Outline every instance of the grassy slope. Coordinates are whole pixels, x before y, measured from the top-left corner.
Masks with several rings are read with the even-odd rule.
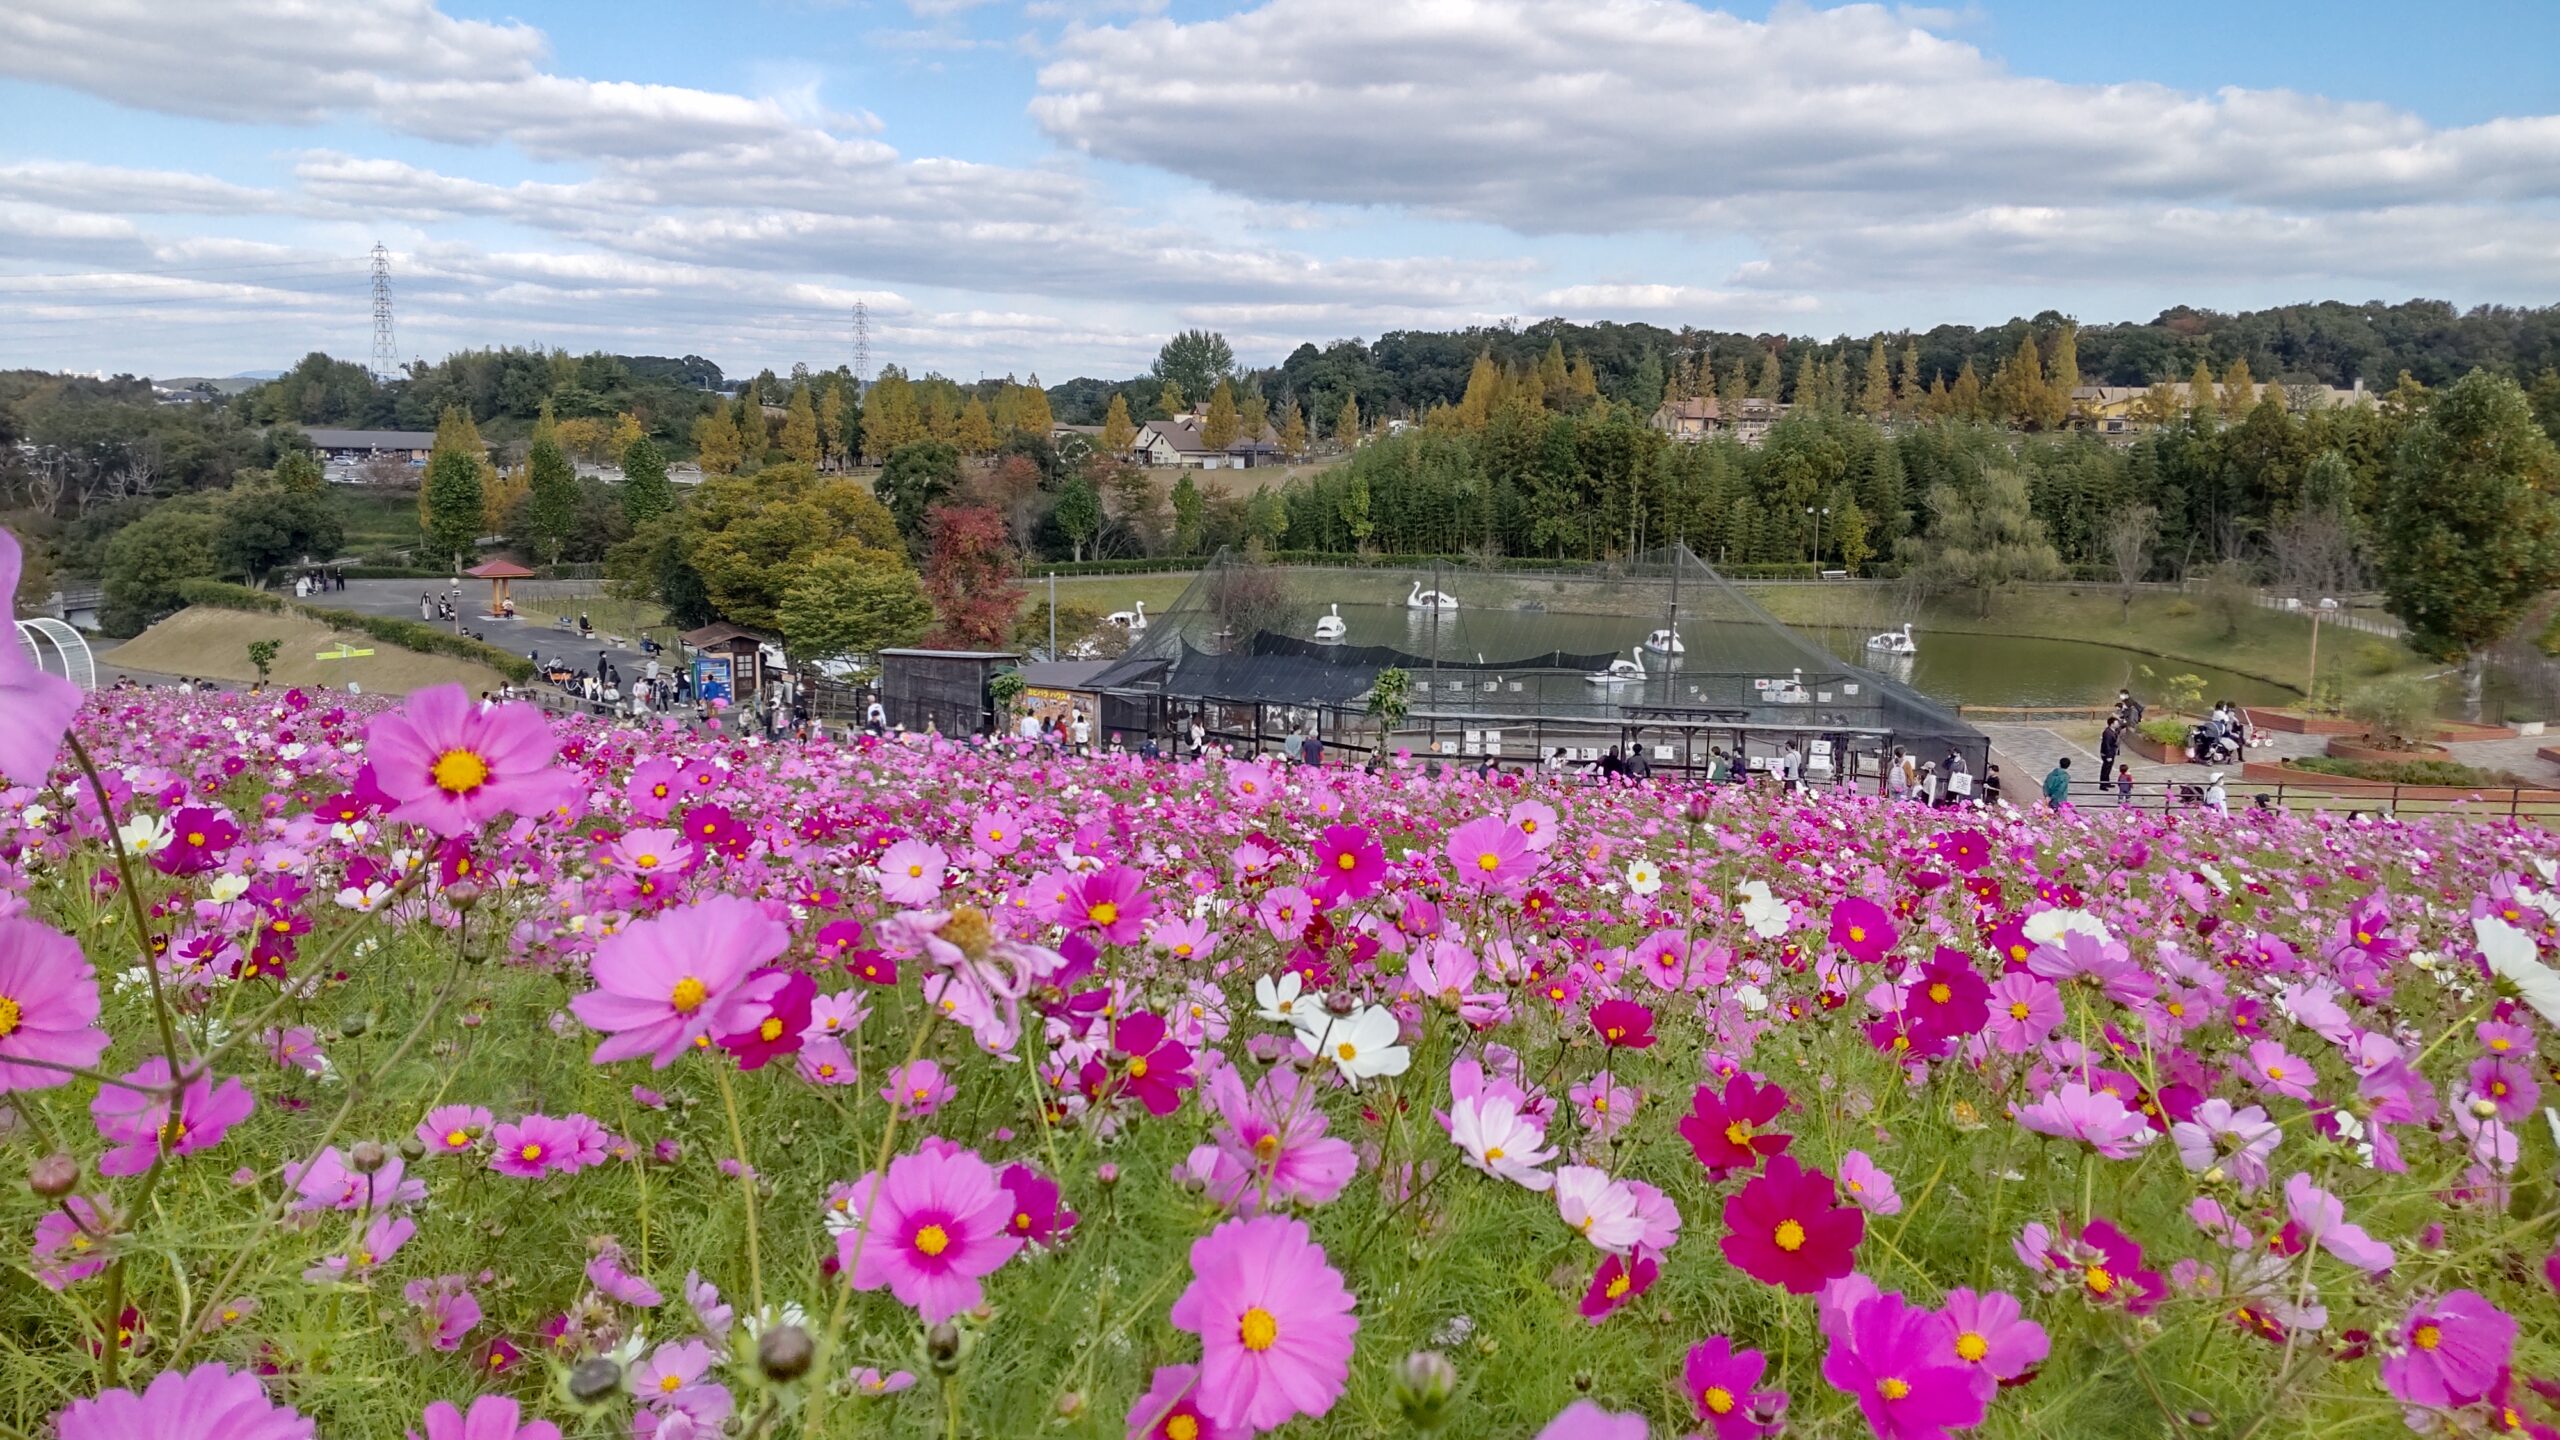
[[[345,554],[360,555],[417,546],[421,538],[417,515],[418,496],[414,490],[386,492],[365,487],[333,486],[329,490],[346,530]]]
[[[298,616],[254,614],[194,606],[159,622],[139,636],[98,657],[102,680],[121,672],[198,676],[245,684],[256,678],[245,649],[251,641],[273,638],[282,642],[272,677],[275,684],[343,686],[354,681],[370,693],[400,694],[437,683],[460,683],[475,693],[496,688],[504,679],[491,669],[451,657],[413,653],[364,635],[346,633]],[[369,657],[321,661],[315,655],[341,643],[375,652]]]

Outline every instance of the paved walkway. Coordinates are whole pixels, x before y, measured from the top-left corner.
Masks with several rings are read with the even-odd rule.
[[[609,637],[602,634],[582,641],[573,630],[560,630],[547,620],[486,618],[476,613],[487,597],[487,582],[464,580],[461,592],[463,613],[459,629],[479,632],[489,645],[546,663],[556,659],[577,670],[593,670],[599,653],[607,655],[627,681],[644,673],[648,658],[637,648],[636,637]],[[350,580],[346,589],[312,597],[308,603],[373,615],[418,620],[421,591],[437,597],[450,592],[448,583],[410,580]],[[457,629],[451,622],[427,622],[443,630]]]

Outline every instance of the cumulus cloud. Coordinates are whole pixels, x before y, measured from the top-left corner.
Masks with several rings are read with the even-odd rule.
[[[2428,248],[2399,254],[2394,274],[2494,282],[2498,257],[2528,251],[2547,231],[2534,210],[2560,197],[2560,116],[2515,117],[2443,129],[2393,107],[2266,89],[2194,94],[2152,84],[2075,85],[2015,73],[1967,42],[1938,33],[1961,17],[1864,5],[1822,10],[1784,4],[1760,22],[1672,0],[1425,0],[1389,7],[1362,0],[1269,0],[1231,16],[1075,28],[1043,69],[1031,113],[1054,137],[1096,156],[1177,172],[1263,201],[1397,207],[1539,235],[1640,230],[1752,237],[1778,262],[1732,283],[1865,284],[1894,269],[1893,242],[1933,262],[1946,252],[1909,243],[1915,233],[1992,242],[2002,265],[2033,257],[2064,266],[2141,250],[2114,237],[2190,226],[2241,241],[2315,231],[2321,253],[2417,240]],[[1881,248],[1843,237],[1891,236]]]

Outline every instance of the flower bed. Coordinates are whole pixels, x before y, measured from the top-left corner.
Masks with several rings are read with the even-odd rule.
[[[2248,707],[2246,712],[2253,726],[2263,730],[2286,733],[2359,736],[2365,733],[2366,728],[2362,723],[2339,716],[2306,714],[2302,712],[2268,707]]]
[[[2342,761],[2393,764],[2427,761],[2451,761],[2451,752],[2438,745],[2423,745],[2404,747],[2388,747],[2370,742],[2364,737],[2332,736],[2324,745],[2324,753],[2330,758]]]
[[[219,1437],[604,1435],[1375,1436],[1433,1424],[1461,1436],[1752,1435],[2164,1433],[2196,1423],[2267,1435],[2387,1433],[2405,1411],[2439,1432],[2548,1410],[2512,1379],[2555,1356],[2549,1138],[2534,1115],[2560,1002],[2537,831],[2449,821],[2048,811],[1987,816],[1767,789],[1523,788],[1516,779],[1070,760],[1011,745],[783,746],[479,710],[453,688],[359,709],[285,697],[99,697],[77,724],[109,806],[54,746],[58,695],[0,668],[0,761],[0,890],[28,907],[0,922],[0,1072],[22,1175],[0,1206],[30,1280],[0,1297],[14,1339],[0,1422],[26,1435]]]

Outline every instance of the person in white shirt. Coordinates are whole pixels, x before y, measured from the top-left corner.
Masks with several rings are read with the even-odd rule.
[[[1072,727],[1072,739],[1076,752],[1080,755],[1089,754],[1091,728],[1089,720],[1081,710],[1075,712]]]
[[[2204,795],[2204,805],[2222,815],[2228,814],[2224,772],[2216,771],[2210,775]]]

